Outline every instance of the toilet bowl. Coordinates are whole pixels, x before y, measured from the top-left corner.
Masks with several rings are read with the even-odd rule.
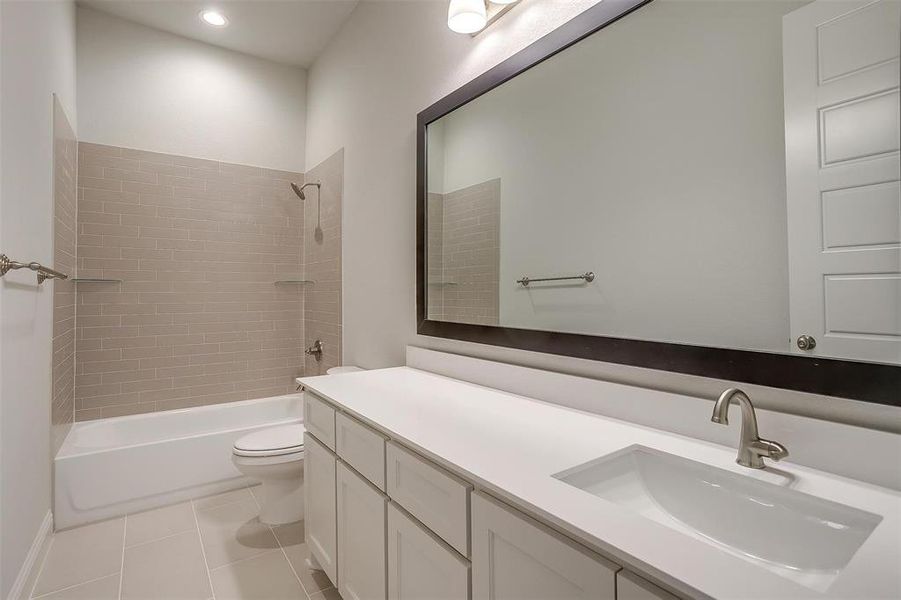
[[[351,365],[346,365],[344,366],[339,366],[328,368],[326,374],[331,375],[344,374],[346,373],[361,372],[365,370],[357,366]]]
[[[298,423],[259,430],[239,438],[234,444],[232,460],[236,468],[247,477],[261,482],[259,493],[255,491],[260,503],[260,521],[270,525],[279,525],[301,520],[304,516],[303,489],[303,463],[304,451],[303,442],[304,426]]]

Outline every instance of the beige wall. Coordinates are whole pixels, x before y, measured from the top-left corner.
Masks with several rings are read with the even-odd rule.
[[[54,210],[53,242],[54,268],[70,275],[76,273],[76,195],[77,139],[65,111],[54,95],[53,134],[53,188]],[[70,280],[53,280],[52,397],[51,401],[52,451],[54,456],[58,452],[73,421],[74,413],[74,372],[76,283]]]
[[[408,2],[376,1],[360,3],[308,72],[306,165],[315,165],[343,147],[345,159],[344,198],[344,361],[369,368],[403,365],[405,344],[417,341],[415,317],[415,121],[418,112],[595,3],[595,0],[523,0],[497,23],[476,37],[452,33],[447,27],[447,2]]]
[[[272,168],[299,171],[304,169],[305,105],[306,71],[141,25],[79,5],[77,13],[77,65],[80,138],[91,142],[206,158],[235,163],[263,165]],[[234,22],[225,35],[240,35],[241,22]]]
[[[289,188],[289,181],[303,182],[303,174],[81,142],[79,146],[78,276],[121,279],[122,283],[80,283],[78,288],[75,404],[77,420],[161,410],[283,394],[294,391],[293,378],[303,373],[303,292],[295,285],[276,286],[274,281],[302,278],[304,206]]]
[[[310,355],[305,356],[305,374],[310,375],[324,374],[328,368],[342,364],[341,286],[342,208],[344,164],[343,150],[339,151],[308,171],[306,177],[308,182],[321,182],[321,187],[319,191],[311,187],[306,188],[306,200],[304,204],[304,277],[314,282],[303,286],[305,347],[310,347],[318,338],[325,344],[321,361]]]

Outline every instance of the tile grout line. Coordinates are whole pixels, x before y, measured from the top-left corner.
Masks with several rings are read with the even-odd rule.
[[[209,566],[206,554],[201,531],[199,525],[199,520],[197,515],[197,511],[193,498],[190,502],[193,515],[200,545],[202,555],[210,588],[211,598],[215,600],[215,592],[213,588],[211,572]]]
[[[122,594],[124,575],[124,564],[128,518],[128,513],[124,517],[122,540],[122,548],[120,564],[119,580],[118,593],[117,598],[121,600]]]
[[[45,593],[38,596],[32,596],[30,600],[35,600],[69,590],[85,585],[118,575],[120,573],[110,573],[105,575],[70,585],[51,591]]]
[[[126,545],[125,548],[127,549],[140,547],[157,542],[188,533],[193,530],[187,529],[173,533],[157,538],[130,545],[131,546]],[[195,531],[197,528],[197,523],[195,520]]]
[[[288,557],[285,549],[281,541],[272,526],[267,524],[267,526],[275,539],[283,556],[287,562],[291,570],[301,587],[301,588],[308,599],[310,598],[310,593],[307,591],[305,586],[299,575]],[[261,508],[260,504],[253,492],[252,488],[248,488],[258,508]]]

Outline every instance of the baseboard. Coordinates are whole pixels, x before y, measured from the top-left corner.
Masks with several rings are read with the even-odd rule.
[[[8,600],[27,600],[41,565],[42,560],[48,549],[53,530],[53,518],[52,511],[48,510],[42,523],[35,537],[10,591]]]

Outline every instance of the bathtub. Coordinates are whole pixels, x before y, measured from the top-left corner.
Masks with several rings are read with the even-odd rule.
[[[158,507],[204,495],[223,492],[250,484],[231,463],[232,444],[242,435],[261,428],[302,421],[302,394],[283,396],[77,423],[73,425],[54,461],[54,519],[57,530],[85,523]]]

